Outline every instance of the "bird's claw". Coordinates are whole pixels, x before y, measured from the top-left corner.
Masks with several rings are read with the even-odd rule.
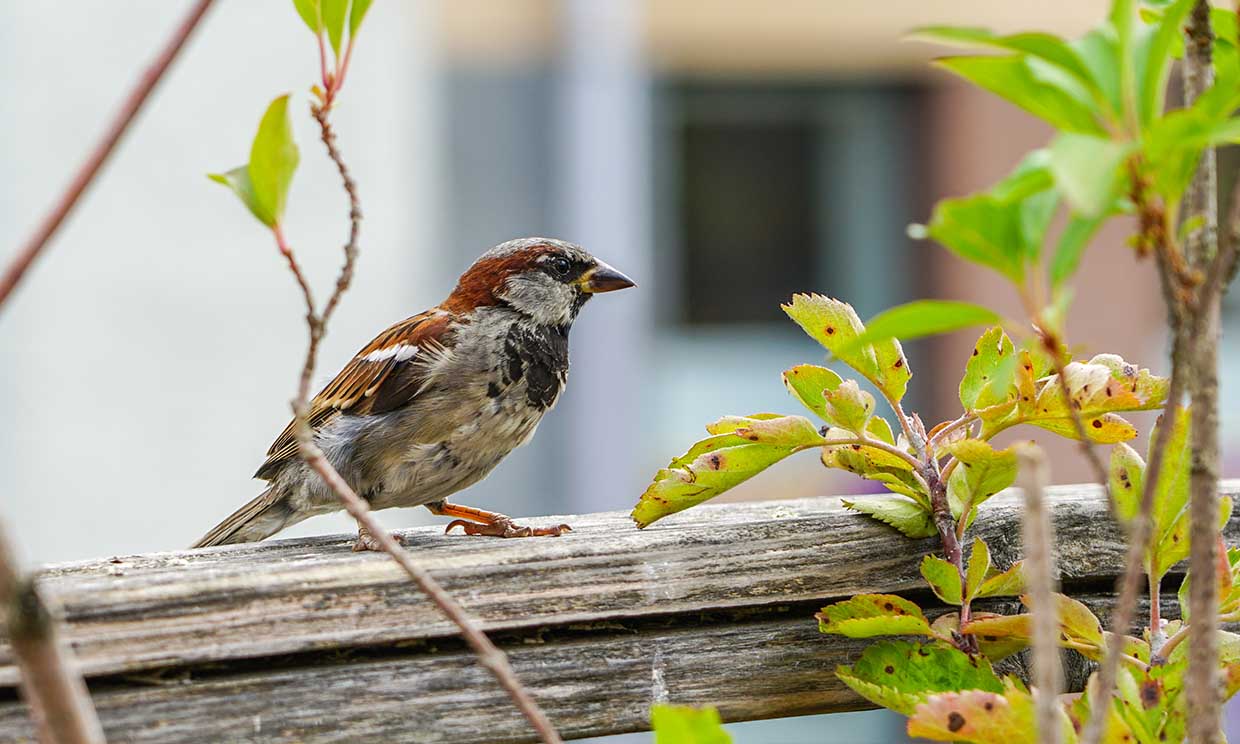
[[[364,552],[368,551],[383,552],[383,548],[371,533],[367,530],[363,528],[359,528],[358,536],[352,547],[352,552]],[[392,532],[391,537],[400,545],[404,545],[404,539],[398,534]]]
[[[532,527],[515,524],[510,518],[505,517],[484,523],[477,523],[461,519],[457,519],[446,525],[445,534],[449,534],[455,527],[460,526],[466,535],[492,536],[506,538],[552,536],[557,537],[572,530],[569,525],[563,524],[547,527]]]

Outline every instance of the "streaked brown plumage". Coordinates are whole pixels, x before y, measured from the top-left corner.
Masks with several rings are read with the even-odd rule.
[[[452,294],[438,306],[393,325],[360,350],[312,402],[310,417],[317,444],[349,484],[375,508],[425,505],[435,513],[454,516],[467,533],[506,536],[556,535],[564,527],[534,528],[516,526],[504,515],[447,503],[447,497],[486,476],[512,449],[528,440],[563,388],[568,368],[567,335],[578,312],[592,294],[634,286],[629,279],[571,243],[543,238],[526,238],[501,244],[480,257],[461,277]],[[256,476],[269,482],[269,488],[209,532],[194,547],[260,540],[310,516],[340,509],[336,496],[300,460],[291,422],[274,442]],[[368,535],[360,533],[357,549],[374,548]]]

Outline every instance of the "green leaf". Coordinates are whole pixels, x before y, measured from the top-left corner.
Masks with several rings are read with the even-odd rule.
[[[1052,288],[1058,288],[1077,271],[1083,252],[1110,213],[1106,213],[1097,217],[1091,218],[1075,215],[1071,216],[1061,235],[1049,269],[1049,275]]]
[[[917,605],[897,595],[875,594],[863,594],[825,607],[816,616],[822,633],[843,635],[847,637],[860,638],[888,635],[933,635],[929,623]]]
[[[989,329],[980,337],[968,362],[959,387],[959,398],[965,412],[974,413],[1014,403],[1017,395],[1013,382],[1017,357],[1013,343],[998,325]],[[996,411],[1007,412],[1005,407]]]
[[[1109,492],[1112,498],[1115,515],[1120,522],[1128,525],[1139,513],[1142,493],[1145,464],[1140,455],[1127,444],[1121,442],[1112,449],[1109,467]]]
[[[908,641],[882,641],[867,647],[854,665],[837,667],[836,675],[862,697],[906,715],[912,714],[917,705],[934,693],[962,689],[973,689],[997,692],[1004,688],[985,657],[971,658],[966,654],[945,644],[924,644]]]
[[[293,0],[294,6],[298,14],[310,30],[317,35],[322,29],[322,20],[320,14],[320,0]]]
[[[1137,101],[1139,121],[1143,127],[1162,114],[1165,104],[1165,96],[1171,59],[1172,46],[1178,41],[1184,19],[1194,4],[1194,0],[1177,0],[1168,6],[1153,33],[1144,34],[1139,41],[1135,56],[1138,91]]]
[[[977,56],[973,57],[952,57],[936,60],[935,64],[952,72],[1010,102],[1062,130],[1092,134],[1104,135],[1105,131],[1099,124],[1093,110],[1061,88],[1040,80],[1026,60],[1020,56],[1002,57]]]
[[[289,187],[299,161],[298,149],[293,139],[291,123],[288,113],[288,94],[274,99],[264,114],[251,147],[248,171],[255,198],[265,214],[270,215],[272,221],[265,224],[279,223],[283,217]]]
[[[940,334],[978,325],[989,325],[1001,322],[1001,317],[992,310],[972,303],[946,300],[919,300],[894,307],[876,315],[867,322],[865,332],[852,341],[843,351],[850,351],[865,344],[888,340],[894,338],[906,340]]]
[[[1023,33],[1001,36],[983,28],[932,26],[917,29],[912,32],[912,38],[971,47],[981,47],[1023,53],[1036,57],[1060,68],[1086,86],[1094,85],[1088,69],[1073,49],[1059,37],[1044,33]]]
[[[250,179],[248,166],[240,166],[224,173],[216,173],[208,174],[208,178],[229,188],[237,195],[256,218],[266,226],[271,227],[275,224],[274,217],[266,211],[263,205],[259,203],[254,191],[254,186]]]
[[[844,506],[854,511],[866,514],[879,521],[887,524],[911,538],[923,538],[935,536],[937,532],[931,513],[927,507],[904,496],[888,495],[862,496],[842,500]]]
[[[948,477],[948,496],[962,504],[962,513],[967,514],[973,509],[1000,491],[1012,485],[1017,474],[1017,458],[1012,449],[996,450],[988,443],[979,439],[965,439],[946,446],[944,450],[961,462]]]
[[[839,387],[842,381],[841,377],[833,371],[824,367],[806,364],[793,367],[783,373],[782,379],[790,394],[811,411],[830,424],[837,424],[828,416],[824,395],[828,391],[832,391]]]
[[[921,574],[938,598],[946,604],[960,605],[962,603],[961,578],[955,567],[946,560],[930,555],[925,555],[920,565]]]
[[[1102,95],[1108,116],[1113,120],[1121,120],[1123,115],[1123,106],[1121,98],[1121,83],[1120,60],[1113,29],[1095,29],[1069,44],[1085,64]]]
[[[891,400],[898,401],[904,396],[911,374],[899,342],[893,339],[849,349],[853,340],[866,331],[854,309],[846,303],[816,294],[795,294],[790,303],[782,305],[782,309],[808,334],[834,355],[869,380]]]
[[[349,0],[321,0],[321,16],[333,51],[339,59],[346,21],[349,16]]]
[[[1175,418],[1163,455],[1163,460],[1153,492],[1151,551],[1146,557],[1146,571],[1159,579],[1188,552],[1187,525],[1187,508],[1189,497],[1191,462],[1190,434],[1191,412],[1183,407],[1177,407]],[[1160,420],[1150,435],[1151,450],[1159,437],[1158,430],[1167,422]],[[1184,523],[1177,532],[1177,524],[1182,518]]]
[[[349,26],[350,37],[356,36],[358,30],[372,4],[373,0],[353,0],[350,13]]]
[[[1050,153],[1046,148],[1031,150],[1017,165],[1013,170],[989,190],[989,195],[1002,202],[1019,202],[1037,194],[1051,189],[1054,184],[1053,174],[1050,169]]]
[[[965,595],[971,599],[976,596],[976,592],[980,589],[987,576],[991,574],[991,561],[989,547],[979,538],[974,538],[972,549],[967,565],[965,581]]]
[[[1023,574],[1023,561],[1017,561],[1006,571],[995,573],[990,573],[981,585],[974,596],[978,598],[1002,596],[1018,596],[1025,591],[1025,582]]]
[[[686,454],[672,460],[668,467],[657,472],[653,481],[640,498],[631,515],[638,526],[643,528],[663,517],[683,510],[707,500],[733,487],[799,450],[823,444],[825,440],[809,420],[799,416],[764,416],[750,417],[727,417],[707,427],[712,436],[695,444]]]
[[[1022,283],[1024,276],[1024,237],[1019,204],[999,200],[986,193],[960,198],[940,200],[936,205],[930,222],[926,229],[928,235],[962,259],[996,271],[1015,283]]]
[[[651,723],[655,736],[655,744],[730,744],[732,740],[729,734],[723,729],[721,717],[715,708],[711,706],[699,708],[675,705],[656,704],[651,706]]]
[[[1087,218],[1098,218],[1111,208],[1121,191],[1121,168],[1131,149],[1130,145],[1106,138],[1069,132],[1058,134],[1050,148],[1050,166],[1058,186],[1072,204],[1076,212]]]

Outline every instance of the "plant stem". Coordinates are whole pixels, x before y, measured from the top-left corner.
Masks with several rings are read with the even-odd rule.
[[[19,578],[8,544],[0,533],[0,618],[7,618],[7,633],[13,655],[21,673],[21,690],[30,708],[42,744],[104,744],[104,735],[84,681],[58,640],[55,622],[38,593],[33,578]]]
[[[1050,744],[1059,744],[1060,736],[1058,695],[1062,676],[1058,649],[1059,631],[1057,608],[1054,595],[1056,581],[1053,552],[1053,530],[1045,502],[1044,492],[1048,481],[1046,458],[1037,445],[1023,445],[1016,451],[1020,461],[1019,480],[1025,499],[1022,526],[1029,607],[1032,614],[1033,677],[1038,741]]]
[[[62,195],[28,241],[23,245],[0,277],[0,308],[4,304],[32,264],[56,232],[100,171],[153,90],[164,75],[214,0],[198,0],[177,28],[153,63],[144,72],[105,132]]]
[[[940,429],[931,436],[927,446],[932,452],[938,444],[946,440],[947,435],[960,428],[971,424],[977,419],[977,415],[973,413],[965,413],[960,417]]]

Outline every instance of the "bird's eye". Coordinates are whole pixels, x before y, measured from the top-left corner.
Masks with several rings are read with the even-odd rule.
[[[571,264],[569,260],[561,256],[557,256],[550,259],[549,264],[550,268],[557,276],[562,277],[567,276],[571,268]]]

